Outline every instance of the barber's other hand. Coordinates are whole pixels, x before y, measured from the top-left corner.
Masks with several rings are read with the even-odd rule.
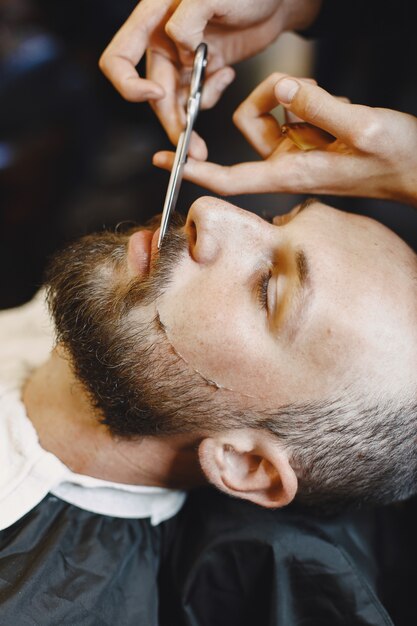
[[[201,41],[208,43],[209,60],[201,108],[212,108],[234,77],[234,71],[229,65],[255,54],[269,45],[282,31],[305,27],[314,21],[323,0],[215,0],[142,0],[105,50],[100,60],[100,68],[124,98],[136,102],[149,100],[172,142],[176,144],[185,123],[185,101],[188,90],[188,81],[184,80],[192,64],[194,50]],[[205,159],[207,155],[206,146],[202,139],[194,134],[190,147],[190,154],[196,159]],[[135,67],[147,51],[147,78],[141,78]]]
[[[393,199],[417,206],[417,117],[391,110],[351,104],[333,96],[313,83],[276,73],[260,84],[240,106],[234,115],[234,121],[246,138],[265,161],[242,163],[228,167],[210,163],[201,163],[189,158],[184,171],[184,177],[221,195],[270,192],[336,194]],[[269,112],[281,103],[289,113],[333,135],[336,140],[317,149],[302,151],[287,137],[282,134],[280,126]],[[154,164],[169,170],[172,163],[172,153],[162,152],[154,155]]]

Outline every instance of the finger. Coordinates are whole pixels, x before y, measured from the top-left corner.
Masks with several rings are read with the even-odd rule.
[[[206,77],[202,94],[201,107],[203,109],[209,109],[216,105],[221,96],[225,90],[233,81],[235,77],[235,71],[230,67],[225,67]]]
[[[189,158],[183,170],[183,175],[185,179],[221,195],[232,195],[240,193],[262,193],[275,191],[276,187],[274,179],[274,166],[268,161],[242,163],[231,166],[223,166],[208,162],[199,161]],[[171,152],[159,152],[154,155],[153,164],[163,169],[171,170],[175,155]]]
[[[143,55],[149,43],[150,35],[165,18],[171,4],[171,0],[142,0],[135,9],[104,51],[99,61],[100,69],[125,99],[135,102],[159,98],[164,95],[164,90],[160,81],[154,81],[141,78],[136,71],[136,67]]]
[[[285,75],[278,73],[274,73],[258,85],[255,89],[240,105],[236,110],[233,116],[233,121],[247,140],[252,146],[263,158],[267,158],[276,148],[282,137],[280,126],[277,121],[270,113],[278,104],[274,91],[274,88],[278,80]]]
[[[203,35],[207,24],[213,16],[215,12],[215,2],[212,0],[206,0],[202,3],[201,0],[182,0],[171,17],[166,23],[165,30],[168,35],[179,47],[185,57],[181,61],[191,64],[195,48],[204,40]]]
[[[155,51],[148,50],[147,55],[147,75],[153,78],[157,76],[160,81],[165,85],[165,97],[150,103],[166,132],[171,142],[176,146],[180,134],[184,128],[186,119],[186,115],[184,107],[180,105],[178,97],[179,93],[179,75],[177,69],[168,57]]]
[[[164,128],[171,142],[176,146],[180,135],[184,129],[186,124],[186,114],[181,95],[181,90],[179,86],[179,74],[176,68],[170,59],[163,55],[155,51],[148,51],[147,56],[147,74],[151,76],[158,76],[165,86],[166,93],[165,97],[150,103]],[[191,137],[189,147],[189,154],[196,159],[205,160],[208,154],[206,145],[202,138],[193,131]]]
[[[226,167],[207,162],[203,163],[189,159],[184,169],[184,178],[221,195],[236,195],[242,193],[292,193],[379,197],[384,197],[378,185],[380,178],[373,162],[367,155],[345,154],[319,151],[313,152],[304,152],[296,151],[276,155],[267,161],[239,164]],[[173,162],[173,153],[161,152],[154,155],[153,164],[169,170]]]
[[[276,82],[285,76],[284,74],[275,72],[259,84],[246,100],[244,100],[235,112],[233,119],[236,125],[251,145],[263,158],[267,158],[276,148],[282,138],[280,126],[274,116],[269,113],[278,106],[278,102],[274,92]],[[317,82],[314,79],[306,78],[301,78],[298,80],[314,84]]]
[[[192,131],[188,150],[188,154],[190,157],[200,161],[206,161],[208,156],[208,151],[207,146],[204,140],[200,136],[196,131]]]
[[[220,32],[221,45],[213,45],[206,30],[209,22],[216,17],[220,18],[225,15],[224,0],[181,0],[176,9],[165,25],[165,32],[176,45],[180,61],[186,66],[192,66],[196,47],[202,42],[208,40],[208,70],[214,72],[230,64],[232,60],[225,62],[224,51],[237,46],[228,44],[230,37],[226,30]]]
[[[206,77],[203,88],[200,109],[208,109],[214,107],[220,98],[223,92],[233,80],[235,76],[235,71],[230,67],[225,67]],[[190,93],[190,80],[187,81],[181,81],[184,83],[180,90],[179,99],[185,109]]]
[[[116,89],[125,99],[131,102],[141,102],[158,99],[164,96],[164,91],[162,87],[151,80],[141,78],[130,61],[130,60],[115,56],[111,60],[111,67],[108,68],[100,63],[100,68]]]
[[[290,124],[302,122],[304,121],[299,117],[289,110],[285,108],[284,113],[284,115],[286,124]],[[309,78],[299,78],[296,80],[298,80],[312,84],[317,85],[317,81],[315,79]]]
[[[165,29],[169,37],[176,43],[180,58],[183,63],[190,65],[195,48],[202,41],[208,41],[209,47],[208,67],[212,72],[224,66],[251,57],[275,40],[281,29],[272,15],[281,0],[276,0],[260,3],[218,0],[182,0],[167,23]]]
[[[252,108],[256,108],[259,113],[265,113],[270,111],[279,104],[274,90],[277,82],[288,76],[286,74],[278,72],[274,72],[261,82],[240,105],[237,110],[243,109],[247,106]],[[311,78],[301,77],[296,80],[308,84],[317,85],[316,79]]]
[[[333,96],[318,86],[302,82],[297,79],[286,77],[278,81],[274,90],[278,101],[290,111],[303,120],[321,128],[333,135],[348,145],[355,145],[360,148],[361,136],[373,123],[374,117],[373,110],[368,107],[350,104]]]
[[[320,151],[308,153],[297,151],[266,161],[242,163],[227,167],[208,162],[198,162],[190,158],[184,168],[184,178],[221,195],[235,195],[243,193],[295,193],[375,196],[375,191],[370,183],[372,171],[369,167],[369,158],[361,155],[349,155],[328,153]],[[173,166],[174,154],[169,152],[159,152],[153,156],[153,165],[169,170]]]
[[[285,114],[284,112],[286,124],[291,124],[303,122],[305,120],[303,120],[288,109],[285,109]],[[351,103],[351,102],[347,97],[339,96],[335,96],[339,101],[347,103]],[[307,79],[301,79],[306,81],[311,82],[311,84],[316,84],[318,83],[314,80]]]

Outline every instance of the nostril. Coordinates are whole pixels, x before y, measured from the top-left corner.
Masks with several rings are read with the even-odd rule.
[[[217,220],[211,217],[211,211],[205,212],[198,210],[195,203],[191,208],[188,214],[185,229],[188,240],[189,253],[191,258],[198,264],[209,264],[215,261],[219,251],[218,238],[222,235],[219,232]]]
[[[191,219],[190,218],[187,222],[187,233],[189,241],[189,245],[190,249],[194,248],[196,246],[197,242],[197,229],[195,221]]]

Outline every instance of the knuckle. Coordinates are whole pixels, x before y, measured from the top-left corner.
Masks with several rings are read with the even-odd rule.
[[[214,189],[220,196],[225,196],[229,195],[233,193],[233,169],[229,166],[224,166],[221,175],[217,177],[217,181]]]
[[[311,168],[308,167],[308,162],[306,158],[307,152],[295,152],[283,155],[281,163],[281,175],[279,179],[279,191],[285,193],[307,193],[316,190],[317,184],[311,176]]]
[[[352,136],[352,144],[361,151],[366,152],[372,152],[377,149],[384,137],[384,132],[381,121],[376,113],[371,109],[366,109],[363,113],[360,121],[356,127]]]
[[[242,130],[247,128],[249,122],[260,115],[256,106],[253,102],[249,100],[244,100],[234,112],[232,116],[233,122],[238,129]]]
[[[314,124],[314,122],[322,118],[325,112],[325,108],[324,103],[320,100],[314,100],[300,94],[301,115],[304,118],[308,121]],[[296,94],[295,99],[298,98]]]
[[[234,124],[237,128],[241,128],[241,127],[245,118],[245,113],[244,108],[246,108],[242,105],[240,105],[234,112],[232,116],[232,120]]]
[[[182,42],[184,38],[184,30],[181,25],[178,24],[174,19],[170,19],[165,26],[165,31],[168,36],[172,39],[178,42]]]
[[[108,67],[107,54],[105,50],[102,55],[100,57],[98,62],[98,66],[102,73],[106,75],[107,77],[108,71]]]
[[[302,194],[304,186],[299,184],[304,181],[304,176],[302,181],[299,170],[299,165],[294,162],[294,157],[288,157],[288,156],[282,159],[281,166],[283,172],[285,172],[285,176],[276,177],[274,182],[277,191],[281,193],[294,193],[295,189]]]

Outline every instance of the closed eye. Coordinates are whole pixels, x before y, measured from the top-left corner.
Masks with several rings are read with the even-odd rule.
[[[269,271],[263,273],[260,277],[257,288],[257,293],[258,301],[262,309],[268,311],[268,287],[272,274],[271,270],[267,270]]]

